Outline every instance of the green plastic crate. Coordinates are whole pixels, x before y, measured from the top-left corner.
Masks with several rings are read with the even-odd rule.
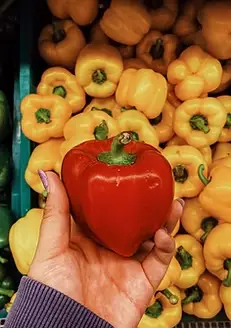
[[[37,42],[41,29],[52,21],[52,16],[49,12],[45,0],[21,0],[21,15],[20,19],[21,23],[20,38],[20,66],[19,75],[16,79],[15,83],[14,102],[14,125],[13,148],[14,172],[14,176],[11,201],[12,203],[12,209],[16,217],[24,216],[30,208],[37,205],[35,196],[26,183],[24,179],[24,174],[33,145],[22,133],[20,129],[20,101],[27,95],[31,93],[35,93],[36,87],[40,80],[41,74],[48,67],[39,56],[38,51]],[[231,324],[223,311],[219,315],[212,320],[201,320],[193,316],[183,315],[183,321],[175,328],[230,328]],[[3,320],[0,324],[0,328],[3,327]]]

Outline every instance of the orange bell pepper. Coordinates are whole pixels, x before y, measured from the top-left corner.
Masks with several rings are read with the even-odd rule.
[[[123,61],[121,56],[118,50],[114,47],[110,45],[106,44],[90,43],[81,51],[78,57],[76,64],[75,73],[77,81],[84,89],[87,94],[93,97],[101,98],[105,98],[113,95],[114,94],[121,76],[123,69]]]
[[[174,86],[168,83],[168,92],[167,99],[170,103],[172,105],[176,108],[181,105],[182,102],[176,97],[175,93]]]
[[[92,43],[109,44],[110,44],[110,40],[107,36],[103,31],[101,28],[99,23],[95,23],[92,27],[90,33],[90,42]]]
[[[165,78],[161,74],[157,73],[150,69],[126,69],[122,74],[116,92],[116,99],[117,103],[126,108],[130,106],[133,107],[142,112],[149,118],[154,118],[158,116],[161,112],[163,108],[166,101],[167,95],[167,83]]]
[[[134,57],[135,53],[135,47],[133,46],[129,46],[121,44],[121,45],[118,46],[118,49],[122,57],[122,58],[127,59]]]
[[[222,284],[221,283],[220,289],[220,293],[219,291],[220,298],[224,306],[225,313],[229,320],[231,320],[231,287],[227,287]]]
[[[225,109],[221,102],[215,98],[209,97],[207,98],[199,98],[186,101],[176,109],[175,114],[173,127],[176,134],[185,140],[188,144],[197,148],[208,146],[213,144],[217,141],[224,126],[226,121],[227,114]]]
[[[114,96],[110,96],[112,97],[102,98],[93,98],[89,105],[85,107],[84,112],[84,113],[92,111],[98,110],[102,111],[106,113],[110,116],[114,118],[116,118],[121,114],[122,110],[121,106],[117,104],[115,99]]]
[[[175,85],[175,93],[178,98],[183,101],[199,97],[204,94],[210,92],[214,90],[220,85],[222,76],[222,67],[219,61],[207,53],[202,50],[199,46],[191,46],[184,50],[181,54],[179,58],[175,60],[168,66],[167,77],[170,84]]]
[[[167,101],[166,102],[161,113],[158,117],[155,118],[150,120],[150,122],[154,127],[157,133],[158,138],[160,143],[162,143],[166,142],[174,135],[173,126],[173,120],[175,112],[175,108]]]
[[[227,60],[223,66],[223,70],[221,82],[218,88],[213,91],[212,94],[217,94],[226,91],[231,85],[231,60]]]
[[[223,167],[221,166],[230,167],[231,169],[231,155],[229,156],[215,160],[213,161],[209,167],[209,171],[212,172],[212,170],[213,170],[217,167]]]
[[[167,31],[171,29],[174,23],[177,16],[178,12],[179,5],[177,0],[162,0],[163,4],[161,7],[154,9],[151,10],[151,28],[153,29],[157,29],[161,31]]]
[[[225,124],[222,130],[221,131],[220,138],[219,136],[218,142],[230,142],[231,140],[231,96],[219,96],[221,97],[217,97],[217,98],[222,104],[226,111],[227,116]]]
[[[138,70],[139,69],[144,68],[148,68],[148,66],[145,62],[140,59],[136,58],[130,58],[128,59],[124,59],[124,70],[128,69],[129,68],[133,68]]]
[[[45,26],[42,30],[39,37],[38,44],[40,56],[51,66],[60,66],[72,70],[75,66],[76,60],[80,52],[84,47],[86,43],[84,36],[82,32],[76,24],[70,20],[65,20],[63,21],[55,22],[51,25]]]
[[[220,143],[218,142],[215,147],[214,149],[213,156],[213,161],[215,161],[219,159],[224,158],[231,155],[231,143]]]
[[[65,69],[60,67],[54,67],[46,70],[43,74],[40,82],[37,88],[37,94],[43,96],[55,94],[62,97],[69,103],[72,108],[72,113],[77,113],[81,111],[85,105],[86,99],[85,93],[83,89],[77,82],[75,76]]]
[[[179,41],[178,37],[172,34],[167,34],[163,35],[162,33],[157,30],[153,30],[144,36],[144,37],[136,47],[136,56],[140,59],[147,63],[147,65],[155,71],[164,75],[166,75],[168,67],[171,62],[176,59],[177,55],[177,51],[179,46]]]

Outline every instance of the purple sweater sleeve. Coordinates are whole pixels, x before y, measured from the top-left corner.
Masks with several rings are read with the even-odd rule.
[[[80,304],[61,293],[49,287],[27,277],[23,277],[21,280],[16,299],[12,306],[5,324],[3,328],[60,328],[58,327],[67,328],[113,328],[111,325]]]

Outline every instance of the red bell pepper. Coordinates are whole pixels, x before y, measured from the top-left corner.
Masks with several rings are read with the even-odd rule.
[[[70,202],[73,217],[87,235],[100,244],[123,256],[131,256],[136,252],[143,241],[150,239],[159,228],[165,224],[174,196],[174,182],[170,165],[160,152],[150,145],[140,142],[134,142],[132,132],[124,132],[112,139],[87,141],[71,149],[64,158],[62,166],[62,177]]]

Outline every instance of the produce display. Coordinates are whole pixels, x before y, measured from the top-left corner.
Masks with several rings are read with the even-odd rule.
[[[22,133],[30,140],[33,147],[25,173],[25,180],[36,195],[37,204],[11,227],[5,223],[9,233],[10,248],[18,270],[22,274],[27,275],[37,246],[41,221],[47,195],[38,175],[38,170],[53,171],[63,180],[69,197],[73,216],[89,236],[97,242],[123,256],[130,256],[134,254],[143,240],[150,238],[156,230],[163,225],[173,199],[183,198],[185,202],[183,214],[172,234],[176,245],[176,253],[163,280],[156,291],[139,324],[139,328],[173,328],[182,320],[184,313],[203,319],[213,319],[223,309],[231,321],[231,221],[230,217],[231,181],[231,35],[230,25],[231,5],[228,0],[187,0],[182,3],[176,0],[163,0],[159,7],[156,0],[111,0],[104,8],[102,1],[94,0],[75,1],[47,0],[47,7],[52,17],[48,25],[43,26],[38,37],[37,49],[45,68],[36,84],[36,91],[25,96],[20,105]],[[0,189],[5,186],[9,178],[8,153],[4,150],[4,157],[0,157],[0,167],[5,165],[4,175],[0,177]],[[105,181],[103,175],[119,181],[117,188]],[[9,309],[15,297],[13,288],[7,299]],[[134,179],[139,180],[139,197],[136,189],[131,187]],[[93,191],[91,197],[86,197],[89,180]],[[0,94],[0,130],[1,126],[1,113],[5,113]],[[162,188],[152,188],[156,180],[161,181]],[[142,178],[147,170],[151,174],[149,179]],[[120,165],[119,173],[113,169],[113,165]]]

